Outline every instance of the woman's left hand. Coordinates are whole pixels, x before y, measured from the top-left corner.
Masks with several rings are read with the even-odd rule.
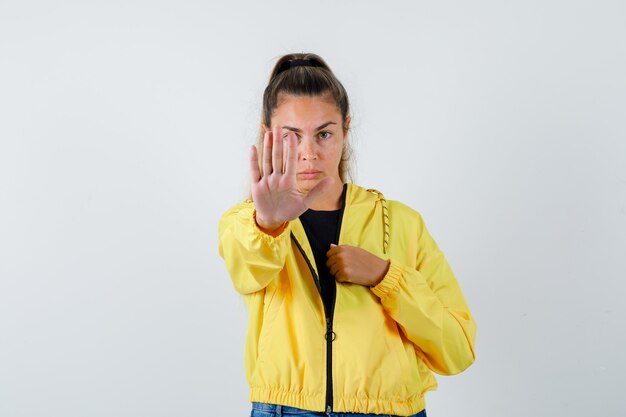
[[[331,274],[340,282],[358,284],[371,287],[377,285],[383,278],[387,272],[389,267],[389,261],[380,258],[364,249],[357,247],[346,245],[337,246],[331,243],[331,248],[327,253],[328,260],[326,264],[329,268]]]

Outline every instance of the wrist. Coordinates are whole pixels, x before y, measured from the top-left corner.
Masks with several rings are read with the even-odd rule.
[[[260,230],[268,234],[274,234],[280,230],[281,232],[287,222],[278,222],[278,223],[266,221],[259,217],[257,212],[255,211],[254,215],[255,221]]]
[[[370,287],[374,287],[380,283],[384,278],[386,276],[390,266],[390,261],[388,260],[382,260],[381,258],[381,262],[382,261],[380,270],[381,272],[377,277],[370,285]]]

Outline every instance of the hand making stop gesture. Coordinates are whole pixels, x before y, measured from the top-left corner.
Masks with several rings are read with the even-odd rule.
[[[253,146],[250,153],[251,189],[252,198],[255,204],[257,224],[268,231],[272,231],[278,228],[284,223],[298,217],[308,209],[312,202],[329,189],[334,180],[330,177],[324,177],[309,193],[303,193],[298,189],[297,176],[298,143],[294,133],[290,131],[285,137],[281,136],[281,127],[274,127],[273,131],[266,131],[264,136],[262,170],[259,169],[257,149]]]

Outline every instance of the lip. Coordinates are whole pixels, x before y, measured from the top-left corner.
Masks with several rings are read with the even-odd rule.
[[[298,175],[300,178],[307,179],[313,179],[317,177],[321,172],[322,171],[312,170],[304,170],[306,171],[299,172]]]

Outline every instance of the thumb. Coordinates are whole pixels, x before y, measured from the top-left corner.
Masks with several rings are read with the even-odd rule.
[[[333,184],[335,180],[331,177],[325,177],[312,189],[308,193],[304,200],[305,205],[308,207],[318,198],[323,194],[328,191]]]

